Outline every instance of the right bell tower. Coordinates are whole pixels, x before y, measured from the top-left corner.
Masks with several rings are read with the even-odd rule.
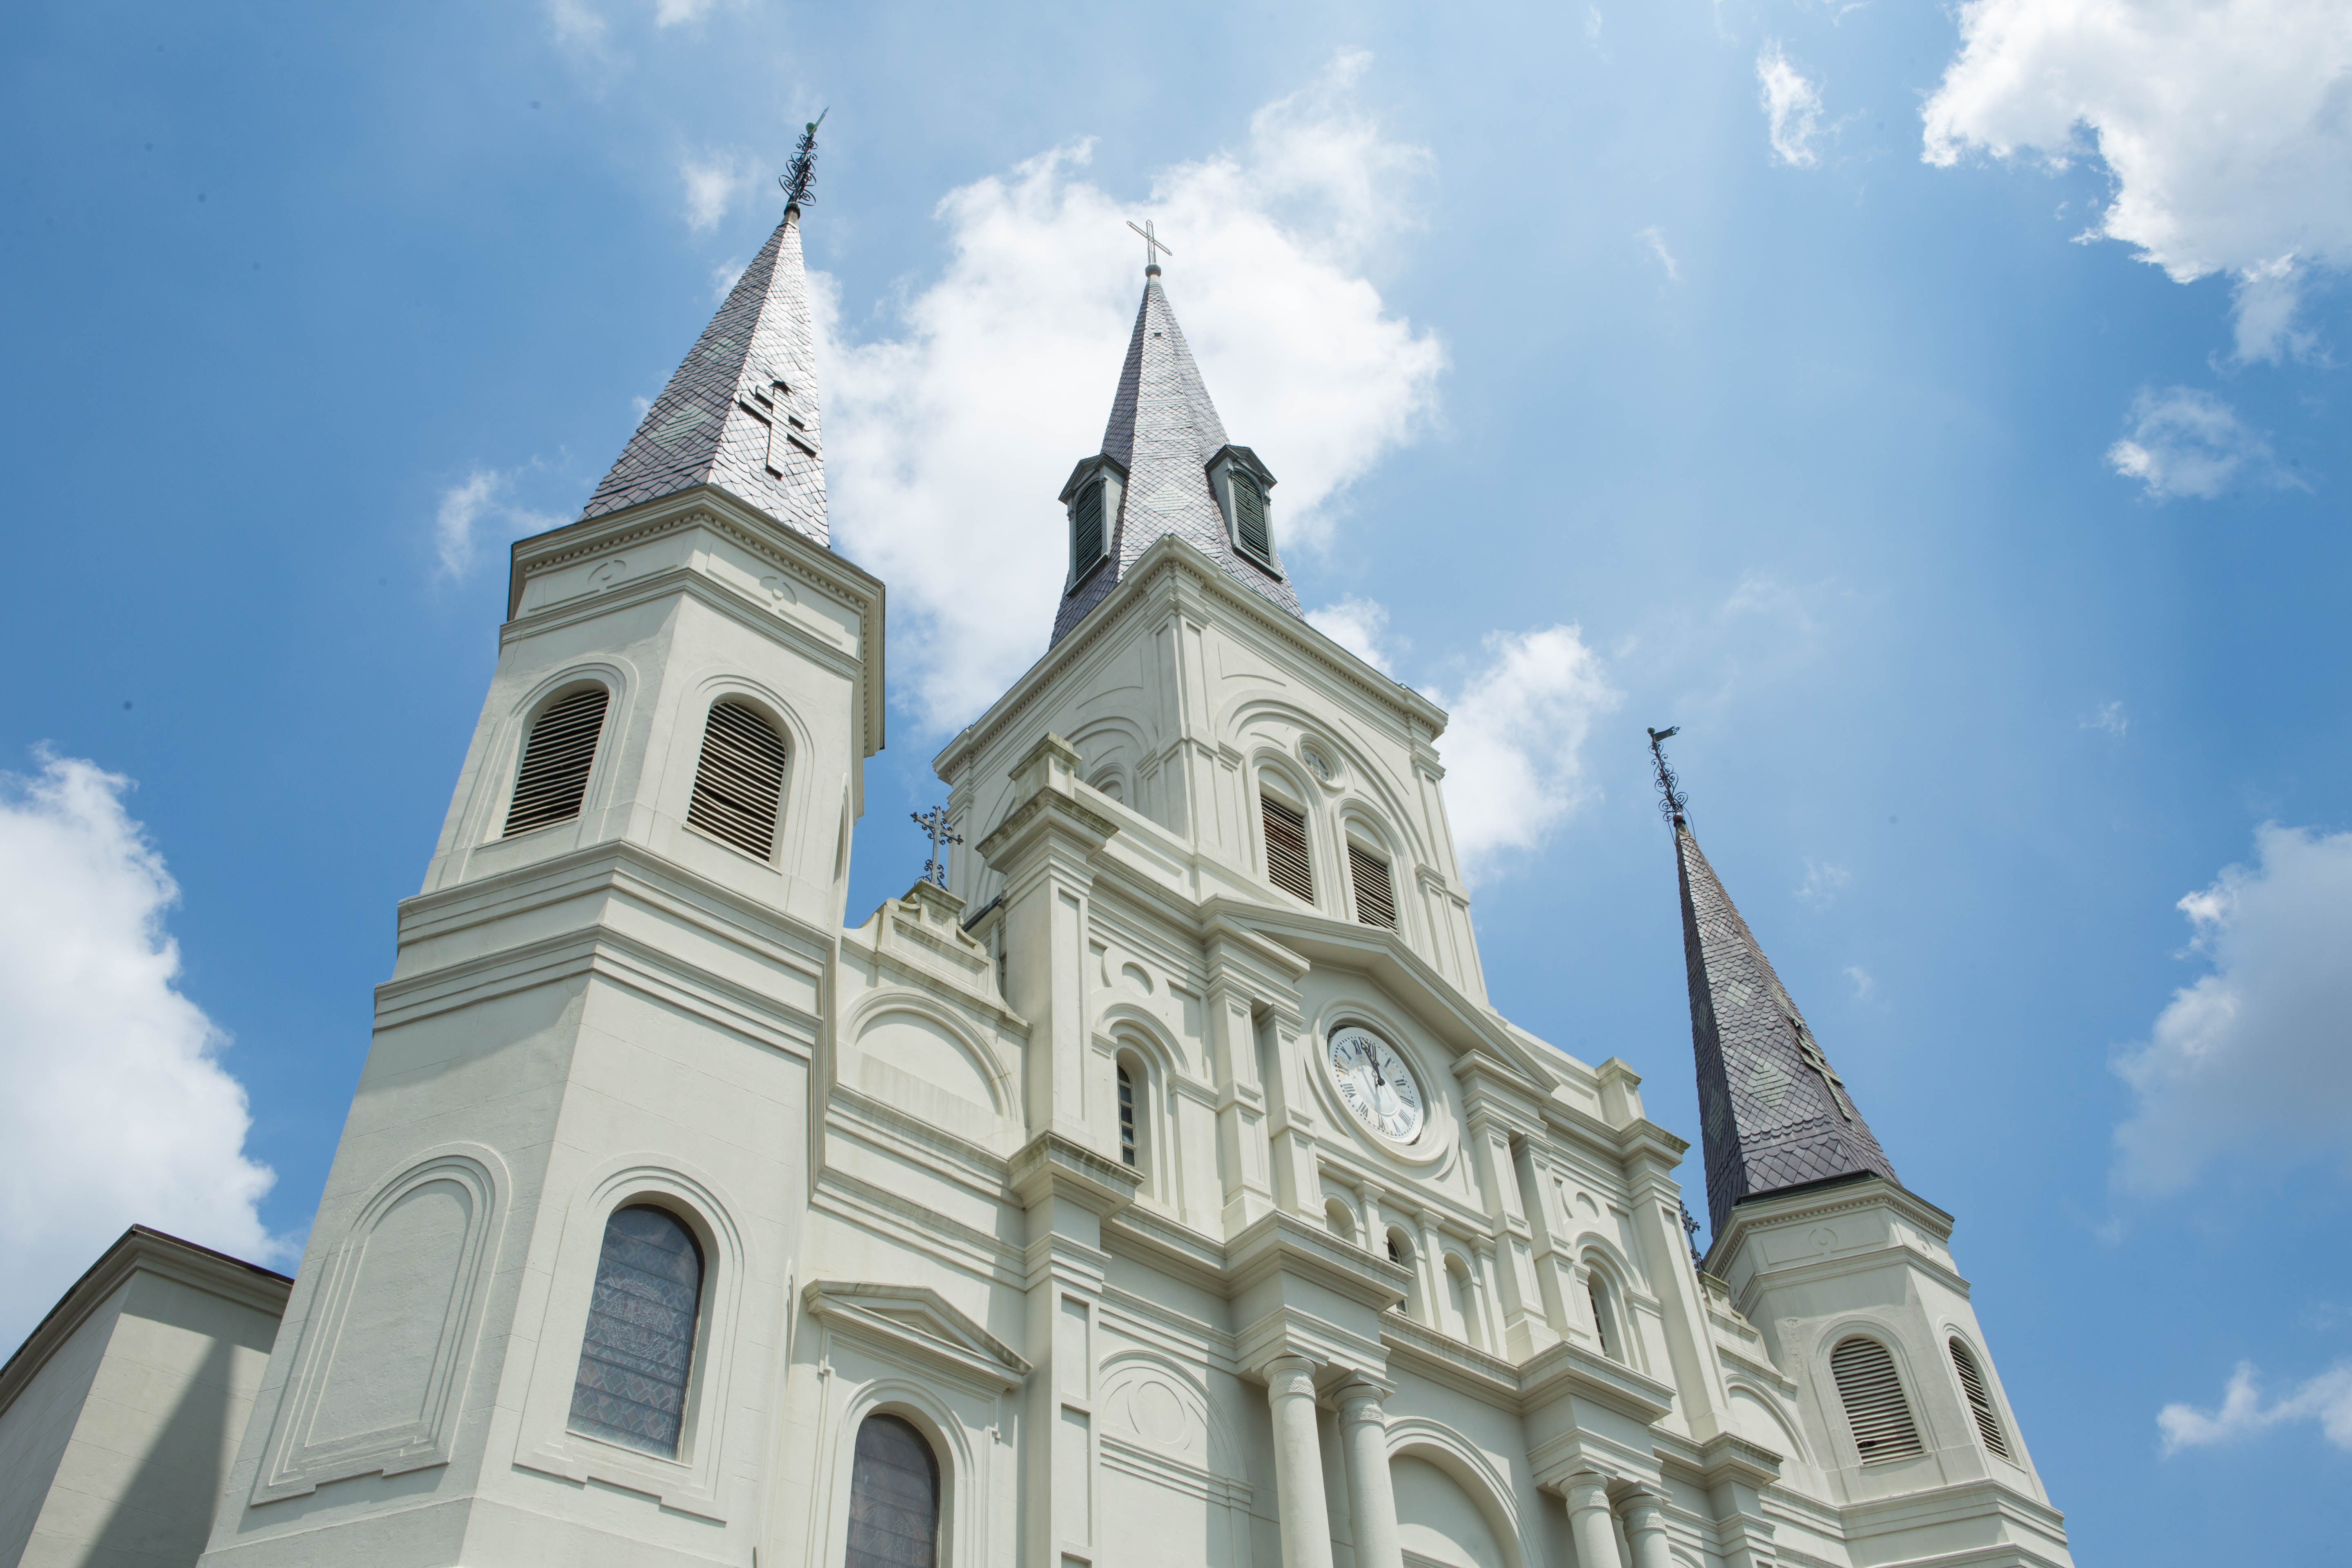
[[[1702,1266],[1757,1331],[1794,1395],[1823,1492],[1837,1502],[1857,1563],[2070,1563],[2063,1526],[2036,1472],[1948,1245],[1954,1217],[1907,1189],[1698,845],[1662,744],[1671,731],[1651,732],[1663,807],[1675,838],[1712,1244]]]

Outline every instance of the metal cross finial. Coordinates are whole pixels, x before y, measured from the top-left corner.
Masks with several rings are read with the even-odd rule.
[[[1172,250],[1157,239],[1153,220],[1147,219],[1141,226],[1129,219],[1128,226],[1147,241],[1147,275],[1158,275],[1160,271],[1158,262],[1158,255],[1163,253],[1172,257]]]
[[[814,157],[817,130],[829,112],[829,108],[821,112],[817,120],[805,124],[803,133],[797,142],[794,155],[778,182],[787,195],[786,210],[797,209],[810,200],[814,179]]]
[[[1647,730],[1656,772],[1656,785],[1660,795],[1662,813],[1671,826],[1681,826],[1686,810],[1686,799],[1680,788],[1678,779],[1663,754],[1663,742],[1679,733],[1679,726],[1671,726],[1662,731],[1653,728]]]
[[[913,821],[927,831],[931,840],[931,855],[924,868],[923,879],[943,888],[947,887],[947,868],[945,847],[963,844],[963,837],[949,830],[947,811],[942,805],[927,814],[910,813]]]

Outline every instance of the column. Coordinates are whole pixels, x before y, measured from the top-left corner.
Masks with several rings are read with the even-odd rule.
[[[1385,1435],[1384,1391],[1379,1384],[1358,1380],[1344,1386],[1338,1396],[1340,1425],[1350,1487],[1350,1517],[1358,1568],[1403,1568]]]
[[[1577,1568],[1621,1568],[1605,1477],[1591,1471],[1580,1471],[1570,1477],[1564,1488],[1577,1557]]]
[[[1272,1416],[1283,1568],[1334,1568],[1318,1435],[1312,1363],[1298,1355],[1278,1356],[1265,1370]]]
[[[1633,1493],[1624,1507],[1624,1521],[1632,1555],[1632,1568],[1676,1568],[1668,1546],[1668,1537],[1663,1515],[1662,1499],[1647,1491]]]

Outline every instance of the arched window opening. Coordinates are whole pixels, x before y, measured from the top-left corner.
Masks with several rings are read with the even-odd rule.
[[[1365,925],[1397,930],[1398,919],[1389,859],[1350,838],[1347,846],[1349,877],[1353,888],[1358,922]]]
[[[894,1415],[877,1414],[868,1416],[859,1427],[853,1463],[845,1568],[936,1568],[940,1496],[939,1464],[930,1445],[910,1423]]]
[[[548,707],[534,722],[525,744],[502,837],[509,837],[577,817],[582,806],[609,699],[607,689],[597,685],[567,695]]]
[[[1327,1198],[1325,1209],[1328,1228],[1333,1236],[1352,1244],[1356,1237],[1356,1220],[1348,1205],[1339,1197]]]
[[[1891,1354],[1878,1341],[1857,1335],[1843,1342],[1832,1352],[1831,1368],[1862,1463],[1866,1466],[1918,1456],[1924,1449]]]
[[[1137,1091],[1130,1068],[1123,1060],[1117,1068],[1117,1096],[1119,1151],[1122,1163],[1129,1168],[1138,1168]]]
[[[1272,884],[1310,904],[1314,903],[1314,889],[1305,815],[1274,796],[1261,791],[1262,821],[1266,852],[1267,878]]]
[[[1961,1339],[1954,1335],[1948,1342],[1949,1353],[1982,1441],[1990,1453],[2005,1459],[2010,1458],[2004,1433],[1991,1400],[1989,1388],[1972,1352]]]
[[[1410,1242],[1400,1230],[1392,1227],[1387,1233],[1385,1240],[1387,1258],[1391,1263],[1409,1267],[1412,1254]]]
[[[688,815],[689,825],[756,858],[766,861],[772,852],[782,795],[787,751],[782,736],[764,716],[740,700],[721,700],[709,709]]]
[[[1620,1327],[1615,1318],[1612,1293],[1598,1271],[1588,1269],[1586,1280],[1588,1300],[1592,1314],[1596,1334],[1601,1352],[1610,1359],[1622,1363],[1626,1361],[1625,1350]]]
[[[684,1223],[664,1208],[638,1205],[614,1211],[605,1228],[570,1415],[570,1429],[664,1458],[678,1457],[704,1270],[700,1247]]]
[[[1444,1260],[1450,1304],[1461,1327],[1461,1336],[1468,1342],[1480,1349],[1485,1349],[1485,1338],[1480,1320],[1478,1292],[1469,1262],[1458,1254],[1448,1252]]]

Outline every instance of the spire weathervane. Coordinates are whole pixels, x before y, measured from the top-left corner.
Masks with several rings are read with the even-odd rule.
[[[795,153],[778,183],[786,194],[786,211],[796,210],[810,200],[814,180],[814,159],[817,130],[829,112],[829,106],[816,120],[805,124],[803,132],[796,145]]]
[[[1147,219],[1140,226],[1131,220],[1128,220],[1128,226],[1145,239],[1147,247],[1147,276],[1160,276],[1161,271],[1157,257],[1163,253],[1172,257],[1172,249],[1157,239],[1153,220]]]
[[[910,813],[913,821],[927,831],[931,840],[931,855],[925,867],[922,879],[942,888],[947,886],[946,846],[963,844],[962,836],[949,831],[948,813],[942,805],[927,814]]]
[[[1647,729],[1656,773],[1656,786],[1660,795],[1662,813],[1671,826],[1681,826],[1686,809],[1686,797],[1681,791],[1678,779],[1663,754],[1663,742],[1677,734],[1680,726],[1671,726],[1662,731],[1653,728]]]

